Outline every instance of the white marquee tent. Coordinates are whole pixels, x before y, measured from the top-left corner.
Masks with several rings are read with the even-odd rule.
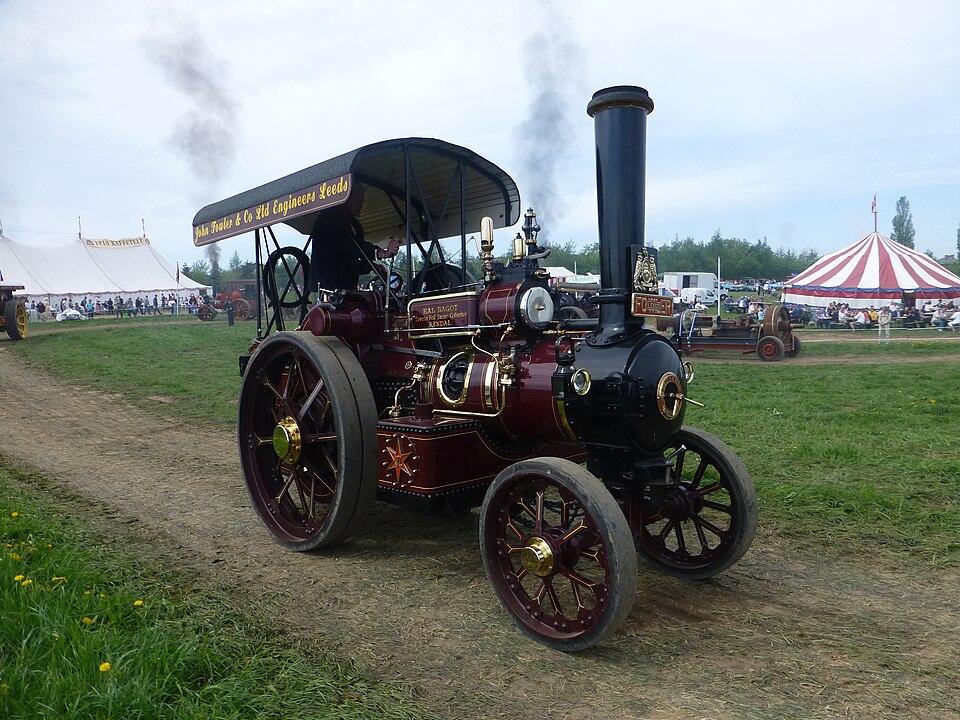
[[[56,246],[28,245],[0,235],[0,272],[5,282],[26,286],[18,294],[53,304],[64,298],[71,302],[87,297],[93,300],[120,297],[127,299],[148,294],[174,293],[181,297],[190,293],[210,293],[210,287],[198,283],[178,272],[177,267],[161,256],[146,237],[119,239],[101,239],[81,238],[66,245]]]

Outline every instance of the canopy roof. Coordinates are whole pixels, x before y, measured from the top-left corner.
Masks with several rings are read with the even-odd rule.
[[[436,139],[422,138],[404,138],[384,141],[365,146],[202,208],[193,219],[194,243],[200,246],[277,223],[286,223],[304,234],[309,234],[319,211],[345,203],[357,182],[384,192],[368,192],[359,219],[365,238],[373,242],[404,232],[404,217],[408,190],[412,209],[411,219],[417,232],[437,238],[458,236],[468,228],[479,228],[482,217],[492,217],[496,228],[513,225],[519,218],[520,198],[516,183],[501,168],[466,148]]]
[[[914,291],[918,299],[951,299],[960,297],[960,277],[950,272],[930,257],[902,245],[874,231],[858,242],[825,256],[784,285],[783,302],[825,306],[832,302],[843,302],[855,307],[864,307],[901,300],[903,291]]]
[[[82,238],[62,246],[40,246],[21,243],[0,235],[0,266],[4,279],[25,286],[22,294],[37,298],[42,297],[57,298],[75,296],[101,297],[128,296],[146,293],[189,291],[210,291],[209,286],[200,285],[181,273],[178,280],[176,267],[161,256],[146,237],[119,239],[115,240]]]

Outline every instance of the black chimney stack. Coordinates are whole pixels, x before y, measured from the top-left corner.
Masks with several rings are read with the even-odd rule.
[[[645,140],[647,116],[655,106],[645,89],[637,86],[615,86],[596,91],[587,107],[587,112],[595,121],[601,288],[597,301],[600,306],[600,320],[598,330],[586,339],[589,345],[604,345],[616,342],[627,332],[627,323],[634,324],[629,308],[633,275],[631,245],[644,246]]]

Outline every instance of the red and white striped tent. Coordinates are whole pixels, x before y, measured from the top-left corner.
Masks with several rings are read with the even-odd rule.
[[[893,301],[900,301],[904,290],[915,291],[917,300],[960,298],[960,278],[946,269],[930,257],[900,244],[874,231],[858,242],[823,257],[784,285],[783,302],[823,307],[832,302],[847,303],[852,307],[878,306]]]

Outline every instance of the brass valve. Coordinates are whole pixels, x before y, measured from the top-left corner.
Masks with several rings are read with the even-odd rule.
[[[398,389],[395,396],[393,405],[388,408],[388,413],[391,418],[396,418],[401,415],[402,409],[400,402],[400,396],[402,392],[415,388],[424,380],[428,366],[427,362],[419,361],[415,368],[409,384]]]

